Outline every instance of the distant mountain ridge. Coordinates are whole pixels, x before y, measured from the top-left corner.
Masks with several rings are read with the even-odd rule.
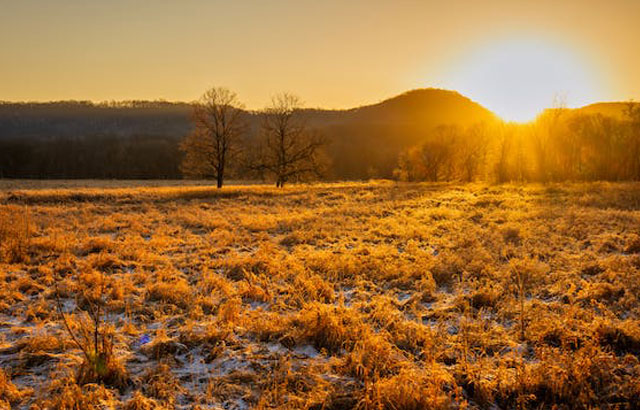
[[[62,101],[45,103],[0,103],[0,148],[0,177],[46,177],[71,178],[90,177],[129,178],[180,177],[178,143],[192,128],[190,117],[192,107],[189,103],[160,101],[132,101],[101,103],[81,101]],[[399,152],[417,143],[440,125],[455,125],[464,127],[477,123],[500,122],[499,118],[488,109],[455,91],[428,88],[409,91],[374,104],[343,110],[304,109],[303,113],[309,125],[326,135],[331,141],[327,151],[333,164],[334,179],[358,179],[372,177],[389,177],[396,164]],[[603,103],[580,108],[586,113],[600,112],[609,115],[617,115],[624,103]],[[78,165],[74,160],[86,164],[99,164],[105,161],[113,162],[113,170],[107,173],[91,172],[85,174],[82,170],[86,165]],[[252,136],[256,136],[260,125],[259,113],[246,110],[245,114]],[[109,145],[110,158],[100,156],[98,142]]]
[[[98,132],[117,135],[143,134],[181,137],[191,129],[190,120],[191,104],[182,102],[152,101],[131,101],[94,103],[87,101],[27,102],[12,102],[0,101],[0,138],[23,137],[84,136]],[[466,122],[465,118],[475,121],[488,119],[493,115],[485,108],[454,91],[435,89],[420,89],[410,91],[374,104],[348,109],[304,109],[305,114],[310,122],[317,127],[338,123],[389,123],[442,122],[447,123]],[[256,112],[248,110],[247,116],[252,117],[256,116]]]

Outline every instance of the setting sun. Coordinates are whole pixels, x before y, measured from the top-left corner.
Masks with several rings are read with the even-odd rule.
[[[596,100],[599,92],[597,78],[584,60],[576,53],[557,45],[534,39],[514,39],[500,42],[481,47],[463,58],[458,68],[452,72],[451,87],[486,106],[506,121],[523,122],[532,120],[544,109],[560,102],[569,106],[580,106]]]

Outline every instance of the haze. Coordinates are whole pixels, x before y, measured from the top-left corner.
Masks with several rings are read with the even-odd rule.
[[[640,38],[640,2],[632,0],[596,1],[458,1],[326,1],[322,2],[281,0],[268,2],[188,1],[121,1],[99,2],[73,1],[44,2],[38,1],[3,2],[0,17],[0,47],[3,53],[0,68],[0,100],[99,100],[144,99],[195,100],[209,85],[223,85],[234,89],[248,108],[262,108],[277,91],[292,91],[302,96],[307,106],[345,108],[374,102],[410,89],[429,86],[455,89],[504,116],[522,120],[544,104],[551,105],[554,94],[561,94],[569,107],[605,100],[624,100],[640,96],[640,77],[636,76],[640,60],[636,39]],[[534,78],[510,65],[499,68],[495,79],[485,80],[482,56],[505,49],[501,44],[520,44],[539,44],[550,61],[542,61],[537,73],[549,69],[549,73]],[[515,101],[499,97],[503,91],[513,90],[513,82],[527,85],[518,90],[518,106],[527,107],[512,112],[504,111]],[[554,76],[559,70],[550,63],[558,54],[567,60],[562,76]],[[521,48],[524,61],[531,56],[537,47]],[[540,84],[548,85],[540,93]]]

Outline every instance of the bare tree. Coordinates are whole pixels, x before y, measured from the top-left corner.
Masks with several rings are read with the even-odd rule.
[[[262,173],[266,172],[274,177],[277,187],[283,187],[286,182],[307,177],[320,177],[324,167],[321,150],[325,142],[324,138],[309,129],[301,115],[301,103],[298,97],[284,93],[274,97],[270,106],[263,110],[262,134],[258,153],[250,167]]]
[[[451,179],[453,172],[453,156],[459,131],[457,127],[453,126],[443,126],[436,127],[435,134],[421,145],[418,152],[419,161],[424,169],[426,179],[433,182],[437,182],[440,180],[447,180]]]
[[[462,136],[463,140],[458,144],[457,148],[463,180],[467,182],[474,181],[486,159],[487,155],[487,149],[489,142],[488,130],[485,124],[476,124],[468,129]]]
[[[243,106],[239,102],[235,93],[226,88],[214,87],[206,91],[195,105],[192,116],[195,126],[194,131],[185,138],[181,145],[181,149],[185,154],[182,166],[182,171],[186,176],[205,177],[211,177],[216,179],[218,188],[222,187],[226,170],[231,159],[238,153],[240,146],[240,140],[246,128],[243,116]]]
[[[564,122],[567,112],[565,98],[561,96],[555,96],[553,102],[553,106],[540,114],[534,124],[531,135],[532,139],[536,165],[539,181],[546,182],[559,179],[559,148],[563,141]]]
[[[493,166],[497,182],[502,183],[506,182],[513,178],[513,174],[511,170],[510,158],[513,156],[513,148],[515,137],[515,127],[504,124],[496,130],[495,162],[494,162]]]
[[[626,149],[629,165],[628,163],[629,172],[627,176],[629,179],[640,180],[640,104],[630,100],[627,104],[624,110],[624,114],[627,120],[627,136],[626,141],[627,151]]]

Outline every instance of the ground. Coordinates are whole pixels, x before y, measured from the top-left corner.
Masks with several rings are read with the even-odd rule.
[[[0,203],[0,409],[306,409],[535,408],[637,408],[640,395],[640,236],[640,184],[614,183],[527,185],[362,183],[298,185],[278,189],[262,186],[235,186],[217,190],[204,185],[124,183],[92,184],[27,183],[3,182]]]

